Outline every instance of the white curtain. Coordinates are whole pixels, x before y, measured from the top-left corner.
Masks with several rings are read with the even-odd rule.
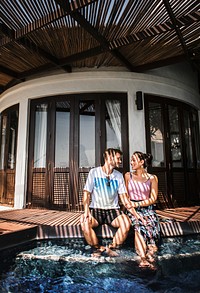
[[[6,137],[6,128],[7,120],[7,116],[3,116],[3,120],[2,127],[1,132],[2,130],[1,136],[2,134],[1,141],[1,148],[0,163],[0,169],[3,170],[4,168],[4,161],[5,157],[4,159],[5,153]]]
[[[11,151],[9,155],[10,169],[14,169],[15,167],[15,148],[16,134],[16,130],[12,128],[10,129],[11,135],[11,142],[10,140],[11,147]]]
[[[36,112],[35,121],[35,136],[34,155],[34,167],[37,168],[45,168],[46,166],[46,151],[47,131],[47,116],[46,105],[42,105],[41,106],[41,110]]]
[[[121,111],[120,102],[117,100],[106,100],[106,105],[109,116],[109,120],[107,121],[109,126],[113,131],[115,136],[115,140],[117,144],[118,145],[112,145],[107,147],[114,147],[121,148]],[[107,141],[109,141],[109,136],[108,138],[107,136]],[[108,136],[108,132],[107,135]]]

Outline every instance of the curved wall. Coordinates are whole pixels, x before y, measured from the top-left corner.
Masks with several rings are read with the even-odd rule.
[[[52,96],[62,94],[89,92],[123,92],[127,93],[128,99],[129,135],[129,144],[130,154],[134,149],[145,151],[146,147],[145,138],[144,110],[139,111],[136,109],[135,98],[137,90],[150,94],[177,99],[190,104],[195,108],[200,109],[200,97],[197,90],[197,87],[185,82],[185,72],[183,81],[181,81],[181,71],[179,80],[174,78],[172,79],[168,77],[160,76],[156,74],[140,74],[127,72],[107,71],[88,71],[84,72],[78,72],[69,74],[65,73],[42,77],[33,79],[15,86],[3,93],[0,97],[0,112],[13,105],[19,103],[19,123],[18,134],[16,174],[15,197],[15,208],[23,208],[25,204],[26,184],[26,174],[28,151],[28,133],[29,111],[29,101],[36,98]]]

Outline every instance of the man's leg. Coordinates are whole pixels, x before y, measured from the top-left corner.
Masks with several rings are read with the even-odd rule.
[[[88,221],[90,220],[88,218],[85,222],[84,219],[81,219],[81,227],[86,241],[93,249],[92,257],[100,257],[102,252],[104,252],[106,248],[104,246],[100,246],[98,242],[98,239],[94,230],[93,231],[93,227],[97,227],[99,224],[96,220],[96,219],[92,217],[92,221]],[[83,215],[82,217],[84,217]]]
[[[123,243],[127,237],[131,224],[130,219],[124,214],[122,214],[120,215],[112,221],[111,225],[116,228],[118,228],[113,238],[113,248],[122,244],[124,244]]]
[[[92,217],[92,218],[91,222],[88,217],[86,220],[82,219],[81,220],[81,226],[86,242],[90,245],[94,247],[98,247],[98,239],[94,230],[93,231],[93,227],[97,227],[99,225],[97,221]],[[83,215],[80,217],[84,217],[84,215]]]

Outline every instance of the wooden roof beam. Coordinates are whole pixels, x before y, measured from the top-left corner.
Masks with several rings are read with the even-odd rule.
[[[8,25],[3,24],[5,23],[0,22],[0,31],[6,36],[13,39],[15,37],[15,33],[13,29],[12,31],[11,29],[6,26]]]
[[[155,26],[150,27],[142,31],[119,38],[109,42],[109,49],[103,46],[99,46],[74,54],[60,60],[60,64],[69,64],[76,61],[91,57],[116,49],[135,43],[148,39],[151,39],[157,36],[168,32],[174,30],[174,26],[172,22],[168,21]],[[191,25],[196,22],[200,22],[200,16],[198,11],[194,11],[188,16],[184,15],[177,19],[178,22],[182,23],[182,26]],[[147,66],[148,69],[155,68],[156,63],[158,65],[159,62],[152,62],[154,63],[139,66],[134,68],[134,71],[142,71],[142,67],[145,71]],[[163,61],[159,64],[163,64],[160,66],[165,66],[164,64],[171,64],[176,62],[174,58],[166,59],[166,61]],[[181,56],[181,60],[183,61],[185,57]],[[187,23],[184,21],[187,20]],[[193,58],[194,60],[194,55]]]
[[[36,52],[43,57],[54,64],[55,66],[61,68],[70,73],[72,72],[72,70],[71,66],[65,65],[62,66],[57,58],[50,54],[46,51],[35,45],[36,44],[32,42],[26,38],[21,38],[21,39],[17,41],[25,47],[26,47],[30,50],[34,52]]]
[[[177,56],[169,58],[168,58],[161,60],[150,63],[144,64],[145,65],[136,66],[135,68],[137,72],[142,72],[153,69],[161,67],[167,66],[181,62],[183,62],[185,59],[184,55],[179,55],[181,56]]]
[[[97,46],[97,47],[92,48],[81,52],[70,55],[67,57],[59,60],[60,64],[60,65],[64,66],[66,64],[72,64],[70,63],[74,62],[88,58],[90,58],[94,56],[96,56],[105,52],[105,51],[101,46]]]
[[[16,78],[13,79],[6,84],[6,86],[4,86],[4,90],[8,90],[7,89],[20,83],[25,81],[25,79],[14,79]]]
[[[36,52],[38,53],[46,59],[53,63],[54,65],[58,67],[62,67],[65,71],[70,72],[72,72],[71,66],[67,66],[67,65],[64,66],[60,65],[59,60],[52,55],[47,52],[39,47],[35,45],[36,44],[32,42],[28,39],[24,37],[17,40],[16,40],[17,42],[35,53]],[[10,38],[14,38],[14,31],[7,27],[5,24],[1,23],[0,26],[0,28],[4,35],[5,35]],[[11,76],[13,76],[12,74]]]
[[[200,70],[192,60],[191,60],[189,52],[186,45],[180,29],[179,26],[178,22],[173,12],[169,2],[168,0],[163,0],[163,2],[167,11],[172,22],[174,26],[174,28],[181,44],[187,60],[192,66],[193,67],[194,65],[199,72]]]
[[[19,77],[19,79],[23,79],[35,74],[37,74],[45,72],[45,71],[54,69],[55,67],[52,63],[48,63],[48,64],[43,65],[39,67],[28,70],[23,72],[18,75]]]
[[[1,65],[0,66],[0,72],[14,78],[18,79],[19,78],[18,73]]]
[[[53,22],[62,18],[68,14],[67,11],[62,11],[58,9],[52,13],[45,15],[41,18],[36,20],[25,26],[21,28],[16,31],[12,31],[11,35],[10,36],[10,40],[2,38],[0,41],[0,46],[4,46],[7,43],[12,42],[12,40],[16,40],[20,38],[24,37],[30,33],[42,28]],[[71,11],[75,11],[76,10],[84,7],[91,4],[92,3],[98,1],[98,0],[75,0],[71,1],[70,6]],[[5,24],[4,23],[0,23],[0,25],[5,26]]]
[[[71,10],[69,2],[68,2],[64,0],[55,0],[61,7],[61,8],[69,14],[75,21],[91,35],[92,35],[94,39],[98,41],[103,49],[103,50],[108,51],[123,64],[131,71],[134,71],[134,68],[130,62],[118,51],[114,49],[115,50],[110,50],[109,46],[109,42],[86,20],[79,12]]]
[[[125,46],[133,43],[136,42],[155,37],[161,34],[163,34],[171,31],[175,29],[175,27],[173,23],[169,21],[167,21],[151,27],[149,27],[144,30],[133,33],[124,37],[119,38],[114,40],[109,43],[110,49],[112,48],[112,49]],[[177,23],[178,22],[182,23],[182,27],[184,27],[200,21],[200,14],[198,14],[195,10],[192,14],[189,15],[193,17],[191,17],[187,19],[187,24],[186,22],[185,24],[183,19],[187,17],[187,15],[184,15],[184,16],[177,19]]]
[[[4,92],[5,90],[5,89],[4,85],[1,85],[0,83],[0,94]]]

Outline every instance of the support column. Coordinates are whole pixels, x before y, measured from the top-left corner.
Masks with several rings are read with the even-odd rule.
[[[29,104],[29,100],[27,99],[22,101],[21,100],[19,107],[19,112],[18,133],[17,145],[16,164],[15,189],[14,202],[14,208],[19,209],[25,208],[26,206],[26,193],[27,175],[28,153],[28,122]]]

